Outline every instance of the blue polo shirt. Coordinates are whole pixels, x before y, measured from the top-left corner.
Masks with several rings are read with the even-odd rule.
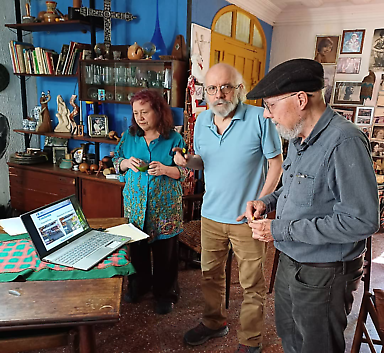
[[[213,112],[209,110],[202,112],[198,117],[195,125],[194,138],[194,149],[196,154],[201,156],[204,164],[204,171],[205,191],[202,208],[202,216],[220,223],[239,224],[246,221],[237,222],[236,218],[245,211],[247,201],[256,200],[264,184],[267,171],[267,160],[281,154],[281,140],[272,121],[263,117],[263,108],[239,103],[236,112],[229,125],[222,135],[218,134],[216,126],[213,121]]]

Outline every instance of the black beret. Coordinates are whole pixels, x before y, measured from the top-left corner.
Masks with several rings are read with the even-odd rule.
[[[321,64],[311,59],[294,59],[282,63],[275,67],[262,79],[258,83],[247,95],[247,99],[251,99],[251,100],[271,97],[287,93],[302,91],[309,92],[313,92],[321,90],[324,86],[324,71]]]

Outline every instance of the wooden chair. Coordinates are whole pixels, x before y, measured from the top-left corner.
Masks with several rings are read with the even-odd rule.
[[[374,295],[367,291],[364,294],[358,317],[351,353],[359,353],[361,345],[361,343],[367,343],[371,352],[376,353],[374,345],[382,345],[381,352],[384,353],[384,290],[378,289],[373,289]],[[368,315],[369,315],[380,339],[372,339],[367,328],[366,323]]]
[[[203,194],[196,194],[194,195],[187,195],[183,196],[183,216],[184,222],[183,231],[179,236],[179,241],[180,247],[179,256],[180,260],[184,261],[186,269],[190,265],[200,267],[201,241],[201,228],[200,213]],[[230,246],[225,270],[226,274],[226,307],[228,310],[229,304],[230,289],[231,279],[231,270],[233,254],[232,246]]]

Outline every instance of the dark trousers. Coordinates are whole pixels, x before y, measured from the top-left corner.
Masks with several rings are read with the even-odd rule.
[[[342,267],[324,268],[314,267],[298,263],[281,252],[275,283],[275,309],[277,333],[282,339],[283,348],[285,353],[344,353],[345,349],[344,331],[347,325],[347,316],[351,311],[353,300],[353,292],[358,288],[363,271],[363,261],[354,261],[350,268]]]
[[[130,243],[130,250],[131,262],[137,273],[129,277],[129,287],[135,282],[136,289],[139,295],[144,294],[152,288],[155,299],[159,301],[171,301],[176,304],[179,296],[178,275],[178,236],[167,239],[158,240],[150,244],[146,240]],[[151,263],[151,250],[152,251],[153,267]]]

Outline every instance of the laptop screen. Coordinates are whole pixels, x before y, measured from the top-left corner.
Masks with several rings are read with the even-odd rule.
[[[41,258],[46,256],[91,230],[81,208],[80,204],[75,195],[72,195],[63,199],[24,214],[20,216],[29,234],[37,252]]]
[[[80,209],[76,210],[70,199],[67,199],[39,211],[29,214],[45,247],[48,251],[54,248],[64,242],[81,233],[88,228],[88,224],[86,222],[83,214]]]

